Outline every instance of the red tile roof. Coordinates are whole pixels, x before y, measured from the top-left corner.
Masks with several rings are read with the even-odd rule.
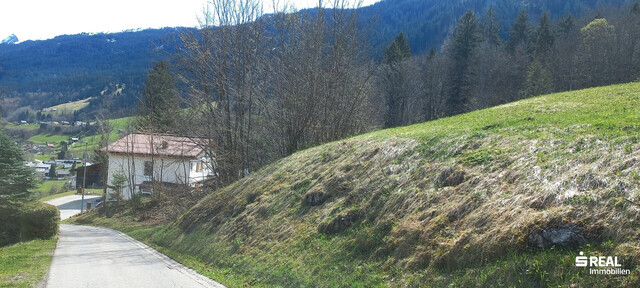
[[[193,138],[154,134],[132,133],[120,139],[106,147],[106,151],[110,153],[125,154],[150,155],[158,156],[181,157],[194,158],[202,153],[205,141],[200,138]]]

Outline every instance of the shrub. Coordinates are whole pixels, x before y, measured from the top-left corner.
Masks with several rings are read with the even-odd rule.
[[[58,186],[54,184],[54,185],[51,186],[49,190],[49,194],[52,195],[57,194],[59,190]]]
[[[53,206],[45,203],[37,202],[31,202],[27,204],[11,203],[5,203],[0,206],[0,235],[0,246],[4,246],[22,241],[26,241],[34,239],[46,239],[56,235],[58,232],[58,226],[60,218],[58,210]]]
[[[0,206],[0,247],[10,244],[15,243],[19,241],[19,228],[20,206],[18,205],[13,205],[10,203],[2,203]]]
[[[56,207],[45,203],[37,202],[33,202],[24,206],[22,210],[20,222],[20,240],[23,241],[34,239],[46,239],[55,236],[58,232],[59,223],[60,219],[59,212]]]

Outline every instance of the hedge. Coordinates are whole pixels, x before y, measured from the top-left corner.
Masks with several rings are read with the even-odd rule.
[[[58,233],[60,217],[59,212],[55,206],[40,202],[31,202],[26,204],[5,203],[0,205],[0,246],[16,243],[22,241],[26,241],[34,239],[46,239],[54,236]]]

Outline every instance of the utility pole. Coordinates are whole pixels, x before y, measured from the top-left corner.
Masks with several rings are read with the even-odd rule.
[[[81,211],[82,214],[84,207],[84,201],[86,182],[86,170],[87,166],[88,146],[88,142],[86,141],[84,141],[85,145],[84,162],[83,182],[82,189]]]

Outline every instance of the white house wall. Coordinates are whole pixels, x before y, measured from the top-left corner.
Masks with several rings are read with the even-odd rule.
[[[127,178],[133,180],[134,187],[144,182],[154,181],[187,185],[194,187],[195,183],[206,179],[213,174],[210,168],[212,166],[200,156],[199,159],[186,159],[168,158],[156,156],[152,157],[151,156],[133,155],[127,156],[115,154],[111,154],[109,158],[108,185],[113,186],[113,175],[119,171],[124,174]],[[145,161],[153,161],[153,179],[149,176],[144,175]],[[126,183],[126,186],[123,192],[125,199],[130,199],[131,195],[131,190],[130,183]],[[196,172],[196,164],[199,160],[206,163],[201,171]],[[114,191],[109,188],[110,193]]]
[[[194,159],[189,162],[191,162],[190,167],[191,167],[189,177],[189,182],[192,187],[196,183],[207,179],[213,175],[211,163],[206,156],[205,158],[204,154],[199,155],[197,159]],[[200,172],[196,170],[197,162],[201,162],[203,168]]]

